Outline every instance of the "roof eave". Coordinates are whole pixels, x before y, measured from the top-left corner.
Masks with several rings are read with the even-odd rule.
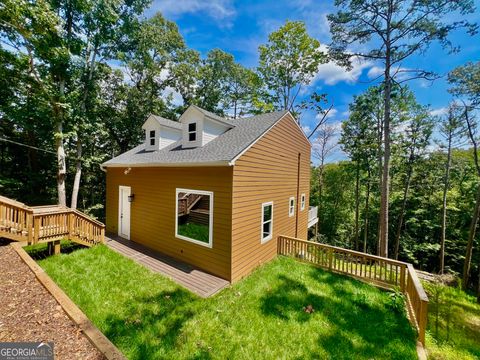
[[[228,160],[220,160],[222,161],[200,162],[194,162],[186,163],[188,162],[183,163],[179,162],[175,163],[132,163],[115,163],[111,164],[105,163],[101,165],[101,169],[111,168],[128,167],[194,167],[217,166],[232,166]]]

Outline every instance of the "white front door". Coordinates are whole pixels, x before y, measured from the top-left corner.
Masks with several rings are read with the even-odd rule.
[[[130,239],[130,203],[127,198],[131,195],[131,188],[126,186],[119,186],[119,203],[118,210],[119,208],[118,231],[118,235],[123,238]]]

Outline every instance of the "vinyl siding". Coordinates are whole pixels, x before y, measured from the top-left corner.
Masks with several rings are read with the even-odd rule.
[[[235,163],[233,175],[232,234],[232,281],[236,281],[247,275],[257,266],[270,260],[277,255],[277,235],[296,236],[303,239],[307,238],[309,186],[310,188],[310,144],[290,115],[287,115],[270,130],[239,158]],[[261,225],[262,203],[273,201],[273,238],[267,242],[261,245]],[[289,200],[291,196],[295,197],[295,216],[289,217]],[[306,196],[305,210],[300,211],[300,199],[303,192]],[[300,157],[299,189],[297,198],[298,153]],[[297,214],[298,218],[297,234],[295,231]]]
[[[124,168],[107,168],[107,177],[106,222],[107,231],[118,234],[118,190],[120,185],[129,186],[135,196],[131,206],[131,240],[137,242],[221,277],[230,280],[231,276],[231,251],[232,175],[233,167],[195,168],[132,168],[128,175],[124,174]],[[176,238],[175,233],[175,196],[176,188],[210,191],[214,192],[213,227],[213,247],[209,248]]]

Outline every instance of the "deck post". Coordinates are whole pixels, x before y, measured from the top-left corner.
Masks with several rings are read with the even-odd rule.
[[[28,240],[27,241],[29,245],[31,245],[33,241],[33,230],[34,232],[33,225],[33,213],[27,212],[26,226],[27,230],[27,236]]]
[[[34,225],[34,238],[33,242],[34,244],[38,243],[39,239],[40,225],[40,218],[36,217],[33,217]]]
[[[333,255],[333,249],[329,249],[328,252],[328,259],[329,263],[328,267],[330,271],[332,269]]]
[[[405,294],[406,290],[406,275],[405,277],[406,267],[403,265],[401,265],[400,268],[400,284],[401,292]]]

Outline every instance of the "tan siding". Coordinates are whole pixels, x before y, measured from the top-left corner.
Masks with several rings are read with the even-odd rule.
[[[199,267],[211,273],[230,280],[231,276],[231,255],[232,167],[217,167],[213,168],[132,168],[129,174],[125,175],[123,168],[107,168],[107,188],[106,221],[107,231],[118,233],[118,190],[120,185],[130,186],[135,195],[134,200],[131,204],[131,239],[166,254]],[[176,188],[184,188],[209,191],[214,192],[213,231],[213,249],[175,238],[175,194]]]
[[[310,179],[310,145],[290,116],[286,116],[236,161],[233,173],[232,245],[232,282],[247,275],[260,264],[270,260],[276,256],[276,240],[278,235],[295,236],[295,216],[288,217],[288,204],[290,196],[297,197],[297,185],[298,153],[301,153],[299,192],[296,204],[296,216],[298,213],[298,228],[297,237],[306,239],[307,235],[309,189]],[[273,201],[273,239],[262,245],[260,239],[262,203]],[[306,209],[300,212],[300,199],[303,192],[306,196]]]

